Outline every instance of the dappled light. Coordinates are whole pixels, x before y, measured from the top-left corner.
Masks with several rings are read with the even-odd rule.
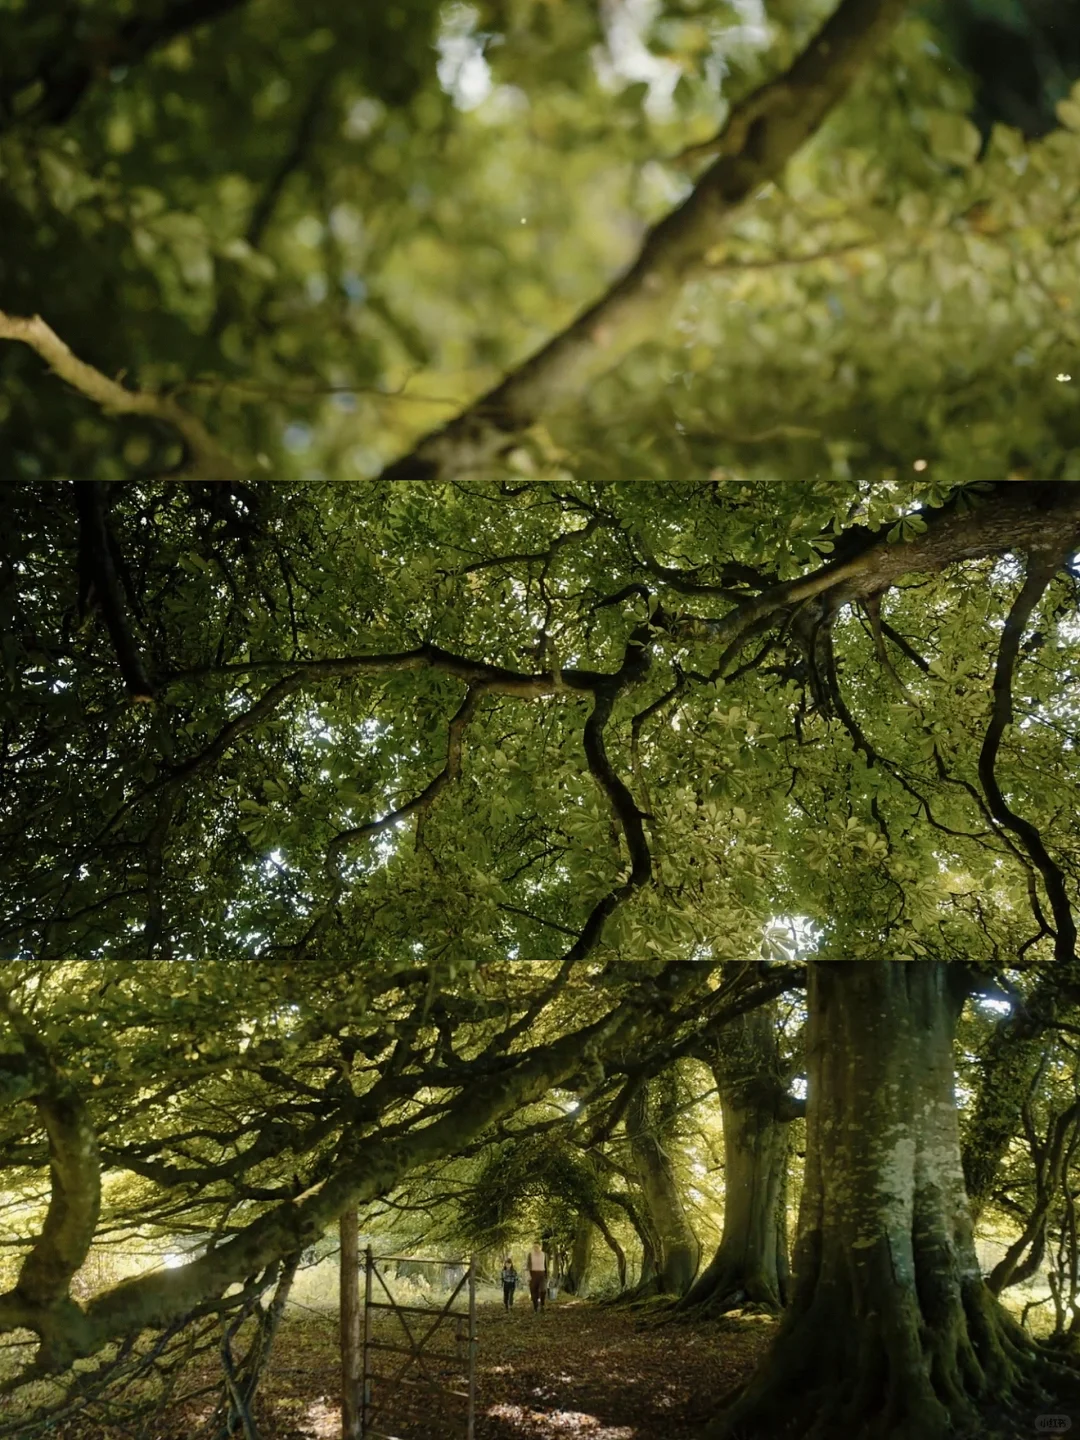
[[[0,0],[0,1153],[0,1440],[1011,1440],[1080,1427],[1080,321],[1080,23],[1073,0],[530,0],[35,0]]]
[[[594,1416],[576,1412],[562,1411],[554,1413],[531,1410],[518,1405],[501,1404],[491,1407],[488,1413],[492,1416],[515,1426],[522,1435],[535,1434],[540,1426],[544,1432],[554,1435],[564,1434],[575,1436],[591,1437],[595,1440],[634,1440],[636,1431],[627,1427],[612,1428],[605,1426]]]

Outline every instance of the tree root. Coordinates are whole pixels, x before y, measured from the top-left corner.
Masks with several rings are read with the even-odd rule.
[[[788,1317],[761,1368],[743,1387],[726,1398],[724,1410],[708,1433],[708,1440],[862,1440],[1012,1440],[1030,1436],[1035,1418],[1080,1402],[1080,1366],[1036,1343],[994,1300],[980,1282],[964,1286],[962,1310],[943,1328],[923,1327],[922,1344],[913,1350],[896,1325],[880,1315],[858,1335],[854,1353],[839,1322],[827,1325],[821,1307],[812,1306],[799,1318]]]

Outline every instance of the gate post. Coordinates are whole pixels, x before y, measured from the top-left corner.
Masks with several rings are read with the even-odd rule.
[[[372,1248],[369,1243],[365,1251],[365,1285],[363,1331],[363,1352],[360,1401],[360,1437],[366,1436],[368,1428],[368,1411],[371,1400],[370,1350],[374,1259]]]
[[[476,1256],[472,1254],[469,1263],[468,1293],[469,1297],[468,1344],[468,1399],[467,1440],[474,1440],[475,1428],[476,1361],[477,1341],[476,1290]]]
[[[341,1386],[342,1410],[342,1440],[361,1440],[361,1420],[359,1398],[360,1340],[360,1307],[358,1261],[358,1209],[350,1206],[339,1217],[340,1257],[339,1262],[339,1307],[342,1374]]]
[[[394,1256],[375,1257],[369,1244],[365,1251],[365,1276],[362,1357],[359,1391],[359,1440],[392,1440],[385,1427],[393,1422],[386,1418],[401,1387],[417,1387],[443,1396],[446,1402],[467,1400],[468,1416],[444,1417],[463,1440],[475,1440],[477,1331],[476,1260],[474,1255],[468,1262],[422,1259],[418,1263],[453,1268],[451,1293],[443,1305],[413,1305],[397,1300],[376,1264],[402,1261],[408,1257]],[[380,1328],[378,1339],[373,1338],[373,1313],[375,1309],[384,1312],[399,1324],[405,1344],[395,1343],[398,1331],[391,1321],[389,1334]],[[433,1339],[445,1326],[453,1332],[454,1354],[436,1348]],[[395,1358],[389,1367],[380,1369],[371,1357],[374,1349]],[[377,1301],[373,1297],[375,1280],[386,1299]],[[468,1308],[462,1311],[460,1297],[465,1289]],[[444,1367],[451,1358],[455,1363],[450,1373]],[[467,1391],[461,1389],[463,1370]]]

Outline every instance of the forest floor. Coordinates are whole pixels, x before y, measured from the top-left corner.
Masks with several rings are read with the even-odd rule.
[[[725,1393],[749,1375],[773,1331],[773,1321],[761,1316],[732,1317],[710,1324],[658,1323],[624,1310],[562,1300],[536,1315],[520,1298],[509,1316],[496,1304],[478,1307],[476,1440],[697,1440]],[[253,1411],[260,1440],[336,1440],[341,1434],[336,1316],[291,1308],[282,1324]],[[379,1426],[396,1440],[452,1440],[464,1431],[465,1402],[415,1386],[390,1388],[376,1382],[374,1395],[391,1403]],[[176,1407],[153,1429],[154,1440],[190,1440],[204,1426],[211,1408],[205,1399]],[[460,1389],[452,1350],[428,1362],[429,1372]],[[378,1336],[400,1343],[390,1330],[391,1316],[379,1316]],[[376,1358],[394,1364],[395,1357],[385,1353]]]

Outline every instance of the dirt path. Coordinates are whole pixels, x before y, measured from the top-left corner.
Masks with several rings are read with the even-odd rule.
[[[520,1302],[508,1318],[499,1306],[480,1307],[476,1440],[696,1440],[722,1395],[749,1373],[772,1332],[772,1323],[757,1317],[706,1326],[668,1325],[640,1329],[636,1315],[580,1304],[562,1302],[537,1315]],[[333,1440],[339,1435],[337,1335],[322,1317],[293,1315],[278,1337],[274,1362],[263,1382],[257,1411],[261,1440]],[[393,1411],[389,1431],[403,1440],[453,1440],[452,1403],[441,1415],[432,1401],[411,1391]]]
[[[750,1372],[773,1331],[773,1322],[757,1316],[704,1326],[640,1324],[637,1314],[563,1301],[536,1315],[520,1301],[509,1318],[499,1305],[481,1305],[478,1314],[478,1391],[476,1440],[699,1440],[721,1397]],[[288,1307],[253,1409],[259,1440],[340,1440],[338,1333],[334,1312]],[[213,1350],[190,1364],[178,1379],[173,1404],[163,1414],[120,1422],[120,1409],[99,1402],[52,1433],[63,1440],[201,1440],[220,1394],[221,1370]],[[463,1407],[416,1386],[389,1391],[377,1384],[375,1394],[393,1401],[381,1427],[396,1440],[458,1440]],[[428,1359],[429,1373],[449,1377],[456,1368],[453,1354]],[[397,1323],[385,1315],[378,1317],[377,1336],[397,1342],[400,1336],[386,1327]]]
[[[703,1422],[715,1414],[718,1398],[749,1374],[773,1326],[751,1321],[730,1327],[669,1325],[639,1329],[634,1315],[568,1304],[539,1317],[523,1310],[499,1334],[496,1326],[485,1327],[486,1346],[481,1355],[481,1403],[478,1409],[477,1440],[557,1440],[569,1436],[592,1440],[689,1440],[700,1435]]]

